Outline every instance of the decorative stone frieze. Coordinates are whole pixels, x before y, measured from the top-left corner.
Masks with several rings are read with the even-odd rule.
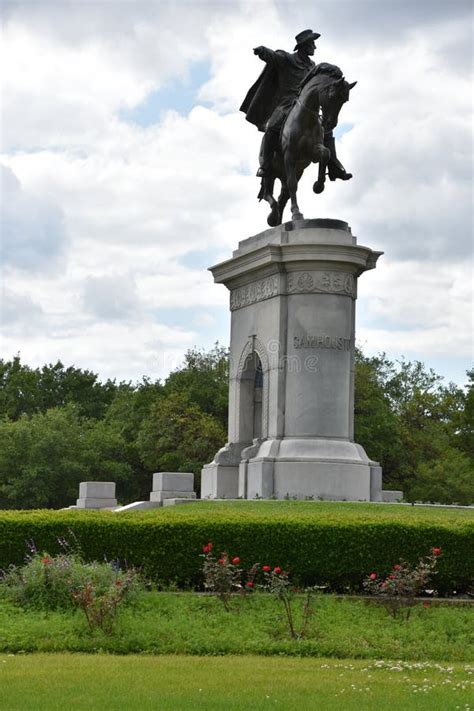
[[[233,311],[279,295],[302,293],[318,293],[339,294],[349,296],[354,300],[356,296],[356,284],[353,274],[339,271],[330,271],[315,270],[311,271],[300,271],[287,273],[286,289],[281,287],[281,279],[279,275],[275,275],[261,279],[235,289],[230,292],[230,310]]]
[[[340,271],[316,270],[306,271],[290,272],[287,276],[287,294],[302,293],[326,293],[347,295],[354,299],[356,298],[356,290],[354,274]]]
[[[232,290],[230,294],[230,310],[232,311],[264,300],[270,298],[279,294],[279,278],[277,274],[269,277],[262,279]]]

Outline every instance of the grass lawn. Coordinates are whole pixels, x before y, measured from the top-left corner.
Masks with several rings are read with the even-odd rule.
[[[442,662],[470,662],[474,660],[473,637],[473,607],[436,603],[427,610],[421,604],[414,608],[408,621],[393,618],[380,606],[360,600],[349,600],[330,595],[320,595],[315,600],[314,611],[305,639],[293,640],[289,638],[280,604],[271,595],[261,594],[233,598],[231,612],[226,612],[220,602],[213,597],[186,593],[143,593],[134,605],[122,609],[114,633],[109,636],[99,631],[90,634],[81,611],[67,613],[26,611],[5,601],[0,602],[0,652],[92,652],[208,655],[245,654],[372,659],[435,660]],[[298,599],[298,608],[303,600]]]
[[[474,681],[474,667],[460,664],[450,665],[431,662],[413,663],[287,658],[238,657],[128,656],[124,657],[105,655],[39,654],[35,655],[0,655],[0,708],[4,711],[52,711],[66,709],[90,711],[136,710],[184,711],[188,709],[223,711],[278,708],[287,710],[316,709],[323,711],[379,711],[386,708],[420,711],[446,711],[472,708]]]

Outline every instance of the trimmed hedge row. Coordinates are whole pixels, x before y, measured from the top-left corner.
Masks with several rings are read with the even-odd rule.
[[[243,512],[237,510],[204,512],[196,509],[184,512],[185,506],[152,513],[114,514],[106,512],[62,511],[0,512],[0,569],[24,561],[27,541],[33,540],[39,551],[53,554],[59,551],[58,537],[72,538],[70,531],[78,538],[84,555],[88,560],[118,559],[132,565],[140,567],[147,577],[159,584],[201,585],[199,554],[203,544],[212,541],[217,552],[224,551],[240,556],[244,567],[256,563],[278,565],[290,571],[294,581],[303,584],[328,584],[333,591],[358,590],[363,578],[372,571],[383,573],[389,571],[392,565],[402,559],[414,562],[434,546],[443,548],[435,584],[440,593],[464,592],[472,588],[474,577],[474,519],[461,518],[457,521],[403,520],[375,515],[362,517],[354,515],[349,511],[328,516],[295,513],[291,515],[269,510],[268,514]]]

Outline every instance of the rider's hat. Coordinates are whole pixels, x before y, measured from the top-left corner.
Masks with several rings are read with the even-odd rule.
[[[319,38],[320,34],[312,31],[311,29],[306,29],[299,33],[295,37],[296,41],[296,45],[293,51],[296,51],[301,45],[309,40],[315,40]]]

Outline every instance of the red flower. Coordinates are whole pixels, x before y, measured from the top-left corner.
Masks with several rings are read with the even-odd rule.
[[[222,558],[218,560],[218,564],[223,565],[225,565],[226,562],[224,558]]]
[[[252,588],[254,587],[254,583],[252,581],[248,581],[246,584],[247,589],[248,588]]]
[[[401,565],[397,564],[393,566],[393,570],[397,571],[401,569]]]
[[[48,556],[44,556],[41,560],[41,562],[45,565],[47,565],[51,563],[51,561],[49,557]]]
[[[268,572],[272,569],[271,568],[269,565],[266,565],[262,566],[262,571],[267,572]]]
[[[371,573],[369,577],[371,580],[375,580],[377,578],[377,574],[374,572],[372,573]]]
[[[392,580],[395,579],[396,576],[394,574],[390,574],[388,577],[388,579]]]
[[[232,563],[233,565],[237,565],[241,562],[239,557],[237,556],[232,559]]]
[[[433,547],[432,549],[432,553],[434,556],[438,556],[440,555],[442,550],[441,547]]]
[[[273,572],[276,574],[281,574],[282,570],[279,566],[275,567]]]
[[[204,546],[202,550],[206,554],[210,553],[212,550],[213,545],[210,541],[208,544]]]

